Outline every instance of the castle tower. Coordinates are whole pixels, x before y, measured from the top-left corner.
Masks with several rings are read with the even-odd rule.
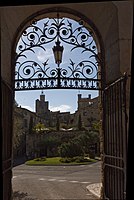
[[[48,108],[48,101],[45,101],[45,95],[43,94],[43,90],[40,96],[40,101],[38,98],[36,101],[36,111],[37,115],[43,118],[47,118],[49,112],[50,112]]]
[[[44,95],[42,90],[40,97],[40,101],[44,101],[45,103],[45,95]]]

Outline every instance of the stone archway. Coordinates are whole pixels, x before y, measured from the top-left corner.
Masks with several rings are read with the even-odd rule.
[[[105,53],[105,65],[106,69],[105,73],[106,81],[105,81],[107,85],[114,81],[118,78],[123,75],[124,71],[131,75],[131,53],[132,31],[132,6],[131,2],[125,2],[100,2],[98,3],[94,2],[90,3],[66,4],[65,3],[63,7],[76,10],[82,13],[93,21],[101,34],[104,45]],[[11,107],[13,100],[14,96],[13,92],[14,84],[14,67],[13,69],[14,63],[11,64],[11,57],[13,58],[14,54],[11,50],[13,44],[16,31],[20,25],[23,20],[34,13],[38,12],[43,9],[47,9],[52,6],[52,7],[56,7],[53,5],[38,5],[34,6],[11,7],[7,8],[5,7],[1,9],[1,24],[2,30],[1,34],[2,42],[2,57],[1,61],[2,69],[2,117],[3,120],[2,123],[3,147],[2,145],[3,161],[3,200],[8,200],[11,196],[11,180],[12,172],[11,167],[12,135],[12,107]],[[127,100],[127,115],[129,112],[129,101],[130,81],[128,81],[127,84],[126,96]]]
[[[100,105],[101,103],[101,92],[105,85],[105,80],[104,53],[104,49],[102,39],[100,34],[95,25],[84,15],[71,9],[67,9],[62,7],[53,7],[55,8],[45,9],[34,14],[27,18],[20,26],[17,31],[16,36],[17,40],[14,40],[13,53],[16,57],[13,60],[13,67],[16,66],[15,71],[15,91],[27,90],[48,89],[71,89],[94,90],[100,90]],[[66,43],[71,46],[70,52],[75,49],[82,49],[80,53],[87,52],[89,56],[86,55],[83,60],[78,62],[70,59],[66,66],[60,67],[58,65],[54,68],[49,67],[49,59],[44,60],[42,67],[36,60],[32,61],[27,58],[27,49],[35,53],[35,48],[41,47],[45,51],[45,45],[55,41],[55,45],[57,45],[57,41],[59,42],[60,39],[59,47],[65,47]],[[41,23],[44,19],[43,26],[38,27],[38,22]],[[31,68],[33,69],[34,73],[31,76]],[[24,72],[22,76],[21,70],[21,66]],[[24,61],[21,60],[21,57],[25,57]],[[37,66],[39,70],[34,70]],[[52,50],[56,46],[52,47],[50,44]],[[25,38],[27,38],[27,43],[25,39]],[[60,42],[62,46],[60,46]]]

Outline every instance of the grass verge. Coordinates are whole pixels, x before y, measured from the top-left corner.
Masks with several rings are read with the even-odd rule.
[[[63,163],[60,161],[61,157],[53,157],[51,158],[46,158],[46,160],[44,160],[38,159],[40,160],[36,159],[30,160],[25,162],[26,165],[77,165],[84,164],[88,164],[93,163],[98,161],[95,159],[89,159],[89,161],[83,162],[77,162],[73,161],[75,162]]]

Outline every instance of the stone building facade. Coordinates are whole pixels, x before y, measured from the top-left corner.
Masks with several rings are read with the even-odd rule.
[[[97,122],[100,120],[99,109],[98,110],[99,97],[91,98],[91,94],[86,98],[82,98],[81,94],[78,94],[78,102],[77,100],[78,105],[77,110],[72,114],[69,112],[64,112],[56,111],[58,112],[53,112],[49,110],[49,102],[47,101],[45,101],[45,95],[42,93],[40,96],[40,101],[38,98],[36,101],[36,112],[37,116],[42,118],[46,121],[45,122],[46,127],[56,127],[56,126],[58,122],[56,121],[59,121],[60,128],[75,128],[75,130],[78,126],[79,121],[79,117],[81,114],[81,122],[83,127],[88,130],[91,128],[92,122]]]
[[[91,94],[86,98],[82,98],[81,94],[78,94],[78,108],[74,115],[74,121],[75,127],[79,122],[79,116],[81,116],[81,120],[82,126],[83,127],[87,130],[90,130],[92,126],[93,123],[96,123],[100,121],[100,117],[99,102],[99,97],[91,98]]]
[[[37,143],[43,140],[43,135],[38,136],[36,133],[32,134],[30,133],[33,133],[33,128],[39,123],[43,124],[49,130],[53,132],[55,129],[55,135],[57,135],[57,129],[58,127],[58,131],[69,131],[73,132],[70,134],[74,135],[74,132],[79,131],[79,123],[83,124],[82,125],[82,129],[83,128],[86,130],[90,130],[92,127],[92,123],[94,122],[98,122],[99,120],[98,97],[91,99],[91,95],[90,94],[88,98],[83,98],[79,93],[78,98],[78,108],[75,113],[71,114],[69,113],[71,112],[64,112],[56,111],[58,112],[53,112],[49,110],[49,102],[45,100],[45,96],[43,93],[40,95],[40,99],[36,99],[36,112],[32,112],[24,108],[20,107],[14,106],[14,110],[13,139],[13,156],[14,158],[28,156],[29,154],[32,158],[33,157],[35,156],[33,152],[37,151]],[[79,116],[81,116],[81,122],[79,120]]]
[[[19,157],[24,157],[26,154],[26,138],[27,134],[29,134],[32,130],[35,125],[39,123],[39,122],[44,124],[45,122],[44,120],[36,115],[36,113],[30,111],[24,108],[20,107],[14,106],[13,119],[13,159],[15,159]]]

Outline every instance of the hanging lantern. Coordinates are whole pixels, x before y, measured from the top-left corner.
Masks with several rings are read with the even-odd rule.
[[[55,42],[56,44],[57,45],[52,48],[53,50],[54,55],[55,59],[55,63],[58,64],[59,67],[59,65],[62,61],[63,48],[64,50],[63,46],[60,46],[60,42],[57,38],[57,42]]]

